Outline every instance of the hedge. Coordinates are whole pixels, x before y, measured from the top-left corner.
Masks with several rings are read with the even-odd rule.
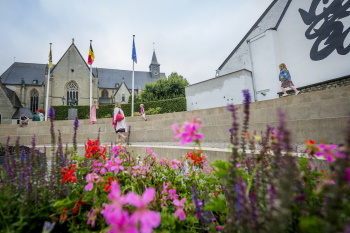
[[[164,100],[153,101],[147,102],[143,102],[146,113],[148,109],[161,107],[160,114],[165,113],[177,112],[186,111],[186,97],[179,97],[179,98]],[[114,108],[114,104],[107,105],[99,105],[99,109],[97,110],[96,117],[99,118],[107,118],[112,116]],[[68,120],[68,110],[71,106],[54,106],[55,113],[56,117],[56,120]],[[89,119],[89,106],[82,105],[80,106],[76,106],[76,109],[78,109],[78,119]],[[131,116],[131,103],[126,104],[122,104],[122,108],[126,116]],[[134,103],[134,112],[140,112],[140,103]]]

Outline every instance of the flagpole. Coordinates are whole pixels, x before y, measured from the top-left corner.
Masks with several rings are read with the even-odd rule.
[[[49,94],[50,78],[50,59],[52,59],[51,56],[52,56],[51,51],[51,47],[52,43],[50,43],[50,51],[49,62],[48,67],[47,84],[46,97],[45,112],[45,121],[47,121],[48,113],[48,102]]]
[[[131,112],[131,116],[134,116],[134,65],[135,61],[136,60],[132,59],[133,60],[133,64],[132,77],[132,105]],[[135,35],[133,35],[133,47],[134,45],[134,39]]]
[[[89,103],[90,107],[90,115],[91,113],[92,99],[92,64],[90,64],[90,96],[89,100],[90,99]],[[90,45],[91,47],[92,40],[90,40]]]

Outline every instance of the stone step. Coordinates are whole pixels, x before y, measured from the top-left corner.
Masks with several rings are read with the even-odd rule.
[[[295,143],[303,143],[304,140],[311,139],[318,141],[322,140],[329,143],[342,143],[344,140],[344,130],[347,124],[347,120],[350,110],[350,86],[346,86],[337,88],[281,98],[251,103],[249,128],[250,130],[265,131],[267,125],[276,127],[278,124],[278,117],[276,111],[279,108],[285,111],[288,120],[287,126],[292,132],[292,137]],[[229,139],[229,129],[232,128],[232,117],[230,112],[227,112],[226,107],[215,108],[146,116],[149,121],[143,121],[140,116],[126,117],[127,125],[131,127],[131,133],[130,142],[145,142],[149,141],[158,142],[162,142],[171,141],[173,136],[171,125],[177,123],[181,126],[183,122],[194,116],[201,118],[203,121],[203,126],[200,130],[207,142],[227,142]],[[42,144],[50,144],[51,139],[50,134],[50,122],[30,122],[28,126],[24,127],[19,127],[19,125],[0,125],[0,143],[5,144],[9,134],[14,142],[18,136],[21,136],[21,144],[30,145],[33,135],[36,135],[37,141]],[[102,142],[110,143],[116,139],[116,135],[112,126],[110,117],[102,119],[97,119],[97,125],[91,125],[89,119],[79,120],[79,126],[77,134],[77,139],[78,143],[84,143],[89,138],[97,138],[98,131]],[[58,129],[62,132],[62,143],[71,143],[74,132],[73,126],[74,120],[65,120],[63,121],[55,121],[54,125],[56,136],[58,135]],[[237,105],[238,109],[237,115],[241,124],[244,118],[244,105]]]

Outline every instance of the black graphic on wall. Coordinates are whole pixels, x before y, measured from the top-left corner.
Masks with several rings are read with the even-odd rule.
[[[310,54],[310,58],[315,61],[323,60],[331,54],[335,49],[339,55],[347,55],[350,51],[350,45],[344,45],[345,38],[346,38],[350,31],[350,28],[344,28],[343,24],[340,20],[350,16],[350,12],[346,10],[350,9],[350,1],[348,1],[343,5],[344,0],[335,0],[327,7],[323,7],[323,11],[316,15],[316,10],[319,5],[321,1],[325,4],[328,4],[329,0],[313,0],[312,1],[309,11],[306,11],[302,9],[299,9],[299,12],[304,23],[309,26],[305,33],[306,38],[310,40],[316,39],[311,49]],[[320,47],[324,47],[321,50]]]

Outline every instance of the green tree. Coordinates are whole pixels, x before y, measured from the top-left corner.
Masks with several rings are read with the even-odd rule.
[[[134,99],[134,103],[137,102],[141,102],[141,100],[140,95],[135,95]],[[132,101],[132,95],[130,95],[128,99],[128,103],[131,103]]]
[[[141,100],[144,101],[153,101],[167,99],[171,99],[181,97],[185,97],[185,87],[189,85],[188,81],[181,75],[180,76],[177,72],[173,72],[167,77],[169,78],[162,78],[158,79],[155,83],[146,84],[145,89],[142,91],[141,96]]]

